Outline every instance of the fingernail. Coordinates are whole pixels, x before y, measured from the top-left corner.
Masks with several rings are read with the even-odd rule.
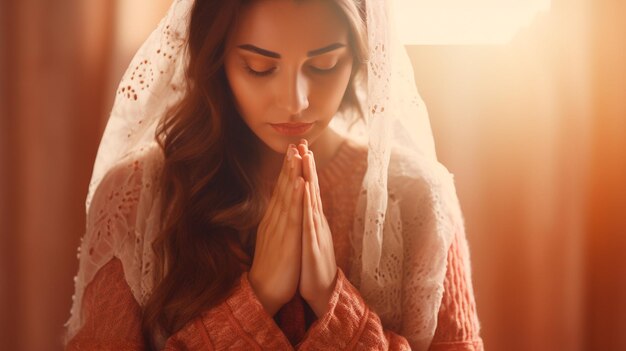
[[[295,154],[294,150],[295,151],[291,146],[290,144],[290,147],[287,152],[287,157],[288,161],[292,161],[292,159],[295,155]]]

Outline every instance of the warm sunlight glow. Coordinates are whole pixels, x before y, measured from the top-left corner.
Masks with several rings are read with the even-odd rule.
[[[409,45],[455,45],[478,44],[506,44],[523,28],[529,25],[539,13],[550,11],[551,0],[475,0],[471,1],[463,0],[395,0],[395,14],[398,32],[403,43]]]

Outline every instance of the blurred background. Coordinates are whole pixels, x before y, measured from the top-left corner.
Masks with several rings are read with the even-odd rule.
[[[500,36],[463,38],[417,39],[406,47],[413,61],[417,85],[429,109],[440,160],[454,173],[464,213],[472,260],[474,287],[486,350],[626,350],[626,2],[613,0],[555,0],[505,40]],[[167,10],[170,0],[69,0],[58,2],[39,0],[0,1],[0,350],[60,350],[63,325],[69,316],[74,276],[77,270],[76,250],[84,230],[84,201],[99,140],[111,107],[116,86],[132,55]],[[465,33],[490,18],[459,11],[452,0],[437,2],[457,10],[454,22],[473,17],[456,28]],[[502,17],[482,33],[501,34],[512,18]],[[516,3],[522,7],[542,0]],[[465,7],[472,7],[472,1],[463,1]]]

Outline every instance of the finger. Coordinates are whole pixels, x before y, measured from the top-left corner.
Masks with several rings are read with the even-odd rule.
[[[318,195],[317,187],[315,184],[315,179],[316,177],[313,166],[313,155],[310,150],[305,156],[304,162],[305,164],[303,168],[307,178],[311,186],[310,193],[311,191],[311,199],[314,216],[318,210],[318,203],[317,199]]]
[[[290,207],[294,190],[295,178],[294,174],[295,172],[295,167],[290,169],[287,185],[278,199],[272,213],[272,221],[273,225],[269,227],[282,240],[288,224],[289,218]],[[296,162],[295,159],[291,162]]]
[[[300,167],[299,164],[301,163],[300,158],[295,149],[290,149],[291,155],[290,154],[291,159],[290,164],[285,173],[286,173],[282,181],[278,186],[278,190],[274,197],[274,203],[269,214],[270,214],[270,218],[268,222],[268,228],[272,228],[272,230],[283,232],[284,228],[279,229],[279,220],[284,217],[286,217],[291,199],[291,194],[293,190],[293,184],[296,173]],[[283,226],[286,223],[282,223]]]
[[[303,176],[302,168],[303,162],[303,160],[301,156],[298,152],[294,147],[294,152],[295,152],[294,156],[293,156],[296,160],[294,164],[294,172],[295,170],[294,176],[294,180],[298,178]]]
[[[287,149],[286,152],[278,179],[272,191],[272,195],[266,209],[258,228],[258,233],[262,233],[257,238],[257,243],[262,247],[266,246],[265,234],[271,226],[273,228],[276,224],[277,216],[274,215],[277,201],[281,196],[282,189],[284,188],[284,183],[288,180],[288,176],[290,168],[290,160],[297,151],[294,144],[290,144]]]
[[[302,205],[304,193],[304,185],[305,181],[301,176],[297,176],[293,183],[293,192],[292,194],[289,212],[289,221],[286,228],[289,233],[296,233],[295,239],[299,242],[301,242],[301,237],[303,218],[303,207]],[[301,250],[301,245],[299,245],[299,246]]]
[[[313,218],[313,210],[311,204],[312,197],[311,196],[311,187],[309,182],[305,182],[304,192],[303,197],[303,226],[302,230],[303,234],[303,250],[307,249],[307,252],[312,252],[318,248],[318,242],[316,236]]]
[[[302,171],[304,179],[308,182],[312,182],[311,175],[312,177],[311,172],[310,162],[309,160],[310,156],[308,152],[303,156],[303,159]]]
[[[293,198],[297,195],[299,178],[301,178],[301,167],[302,161],[300,157],[294,149],[295,153],[292,160],[292,166],[289,171],[289,174],[284,185],[284,188],[277,198],[275,207],[272,216],[273,220],[272,221],[274,230],[281,233],[285,232],[290,214],[289,214],[293,206]],[[301,214],[299,219],[297,219],[297,225],[301,226]]]
[[[302,205],[304,189],[304,180],[302,176],[302,165],[303,161],[299,155],[295,155],[295,166],[293,172],[293,178],[294,176],[293,185],[294,189],[291,199],[289,214],[289,221],[287,229],[290,233],[298,233],[297,239],[301,244],[302,221],[303,207]],[[302,249],[299,243],[300,250]]]
[[[296,145],[290,144],[287,149],[283,162],[282,168],[272,194],[266,213],[272,213],[274,207],[276,203],[276,199],[278,198],[278,193],[284,188],[284,184],[288,177],[291,164],[291,159],[293,158],[295,147]]]
[[[308,141],[305,139],[301,139],[298,145],[298,150],[301,156],[305,156],[309,149],[308,146]]]
[[[317,206],[316,206],[320,213],[320,215],[323,215],[323,209],[320,190],[318,174],[317,172],[315,159],[312,151],[310,151],[310,165],[313,182],[315,189],[316,196],[315,200],[317,201]]]
[[[311,192],[311,205],[313,213],[313,224],[318,236],[317,240],[320,240],[319,236],[322,233],[324,216],[323,211],[321,207],[321,201],[319,187],[317,183],[317,175],[315,171],[315,164],[312,151],[309,151],[306,157],[307,168],[309,173],[311,177],[310,186],[311,184],[310,194]]]

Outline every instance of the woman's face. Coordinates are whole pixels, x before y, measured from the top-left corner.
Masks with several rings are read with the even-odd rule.
[[[239,111],[248,127],[271,149],[277,152],[284,152],[290,142],[295,144],[302,138],[307,138],[312,145],[324,132],[339,107],[350,79],[353,59],[348,40],[348,26],[328,1],[259,0],[245,7],[228,43],[225,61],[225,71]]]

